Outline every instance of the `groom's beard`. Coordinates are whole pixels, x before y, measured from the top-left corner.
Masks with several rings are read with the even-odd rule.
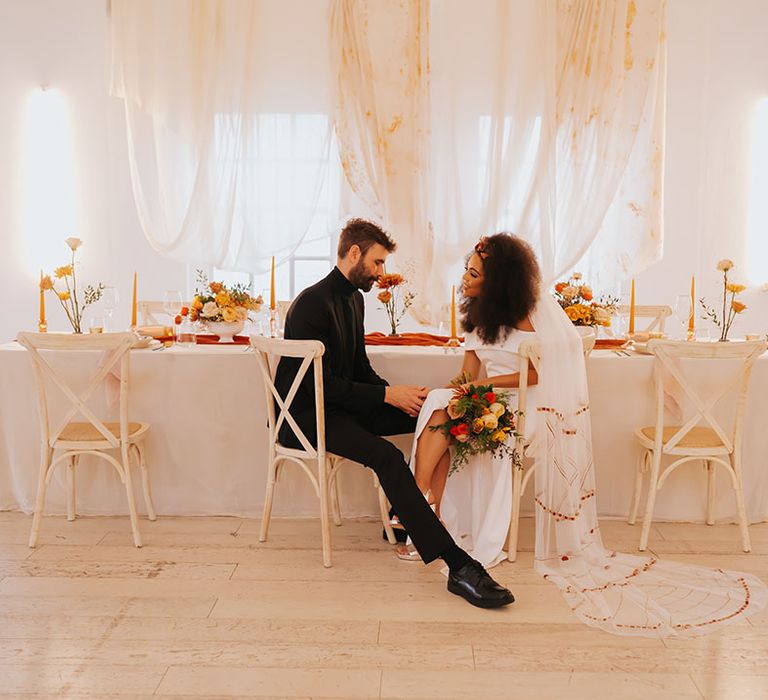
[[[373,284],[377,280],[378,276],[371,276],[365,269],[362,258],[349,272],[349,281],[358,289],[364,292],[369,292],[372,288]]]

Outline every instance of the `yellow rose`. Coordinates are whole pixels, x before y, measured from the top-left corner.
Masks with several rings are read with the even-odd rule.
[[[203,307],[203,303],[202,301],[197,295],[192,303],[192,307],[197,310],[200,311]]]
[[[573,322],[577,321],[581,319],[581,312],[577,305],[572,305],[565,308],[565,312],[568,316],[571,321]]]
[[[482,421],[484,422],[485,427],[492,430],[496,429],[498,425],[498,419],[494,414],[490,413],[482,417]]]
[[[222,314],[224,322],[233,322],[239,319],[236,310],[232,307],[227,306],[222,309]]]
[[[742,312],[748,307],[743,303],[736,300],[731,301],[731,307],[737,314]]]
[[[53,282],[50,276],[46,274],[40,281],[40,290],[48,290],[53,289]]]
[[[73,271],[71,265],[67,265],[65,266],[59,267],[54,270],[54,275],[59,279],[67,276],[71,276]]]
[[[491,404],[489,408],[490,412],[498,418],[505,413],[505,407],[500,403],[496,402]]]
[[[475,434],[481,433],[485,427],[485,424],[482,418],[478,418],[474,420],[472,429]]]
[[[67,289],[67,291],[58,292],[58,294],[59,298],[63,301],[68,301],[70,298],[70,293]]]
[[[215,295],[216,304],[220,307],[227,307],[232,305],[232,301],[230,296],[227,292],[221,291]]]
[[[505,441],[507,436],[506,432],[502,430],[498,430],[492,434],[492,440],[500,443]]]
[[[217,294],[222,291],[223,287],[223,284],[219,282],[212,282],[208,285],[210,289],[213,294]]]
[[[728,283],[726,286],[727,291],[736,294],[740,293],[746,290],[746,285],[734,283]]]

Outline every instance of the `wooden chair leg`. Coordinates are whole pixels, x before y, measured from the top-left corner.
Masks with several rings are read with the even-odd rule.
[[[333,474],[329,485],[331,513],[334,524],[339,527],[342,523],[340,504],[340,488],[339,484],[340,474],[336,460],[328,458],[328,461]]]
[[[735,474],[736,488],[736,497],[743,552],[751,552],[751,545],[743,489],[743,485],[740,456],[733,454],[731,457],[731,464]]]
[[[129,509],[129,512],[134,543],[137,548],[141,548],[142,544],[138,521],[138,517],[136,509],[130,465],[129,450],[128,445],[123,445],[121,449],[122,464],[124,475],[124,480]]]
[[[76,516],[76,480],[75,476],[76,458],[73,454],[68,459],[66,468],[67,486],[67,518],[70,522],[75,520]]]
[[[714,514],[714,510],[716,494],[716,476],[717,470],[715,465],[710,460],[704,460],[704,466],[707,473],[707,501],[706,524],[711,526],[715,524]]]
[[[661,452],[653,449],[651,459],[651,465],[646,504],[639,547],[640,552],[646,550],[651,526],[656,495],[658,488],[658,481],[661,462]]]
[[[156,513],[151,493],[151,488],[148,469],[144,455],[142,444],[137,443],[133,445],[138,457],[138,463],[140,468],[145,505],[147,509],[148,519],[154,522],[157,518]]]
[[[508,548],[507,559],[512,562],[516,561],[519,531],[519,524],[521,501],[521,497],[523,470],[518,468],[513,468],[512,503],[512,509],[508,540]]]
[[[38,483],[35,506],[28,545],[31,548],[36,547],[40,528],[41,520],[43,514],[47,484],[46,479],[47,471],[51,461],[53,451],[46,446],[41,449],[41,457],[38,476]]]
[[[268,468],[266,492],[261,524],[259,538],[260,543],[267,540],[271,516],[273,500],[277,476],[277,462],[274,454],[270,454]]]
[[[648,467],[648,451],[643,449],[638,457],[636,465],[635,479],[632,504],[628,520],[628,524],[633,525],[636,523],[637,514],[641,498],[644,479],[644,474]]]
[[[327,461],[324,455],[320,455],[318,459],[318,481],[320,500],[320,510],[321,532],[323,555],[323,564],[327,568],[332,567],[331,554],[331,542],[329,508],[329,485],[327,476],[328,468]]]

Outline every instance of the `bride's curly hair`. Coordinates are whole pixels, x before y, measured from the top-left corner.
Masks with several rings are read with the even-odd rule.
[[[482,292],[478,297],[464,298],[460,305],[462,315],[462,326],[465,332],[477,331],[479,338],[486,343],[493,344],[505,338],[511,330],[530,315],[538,298],[541,275],[535,253],[527,243],[518,237],[508,233],[498,233],[488,237],[482,237],[473,251],[481,257],[483,264],[483,275]]]

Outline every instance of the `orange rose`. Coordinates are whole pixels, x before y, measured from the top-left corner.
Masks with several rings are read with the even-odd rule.
[[[180,311],[180,315],[183,316],[187,316],[189,313],[189,309],[187,306],[183,306]]]
[[[567,285],[568,284],[564,282],[560,282],[555,285],[555,291],[560,294]]]
[[[211,291],[213,294],[217,294],[222,290],[223,286],[224,285],[220,282],[212,282],[208,284]]]

